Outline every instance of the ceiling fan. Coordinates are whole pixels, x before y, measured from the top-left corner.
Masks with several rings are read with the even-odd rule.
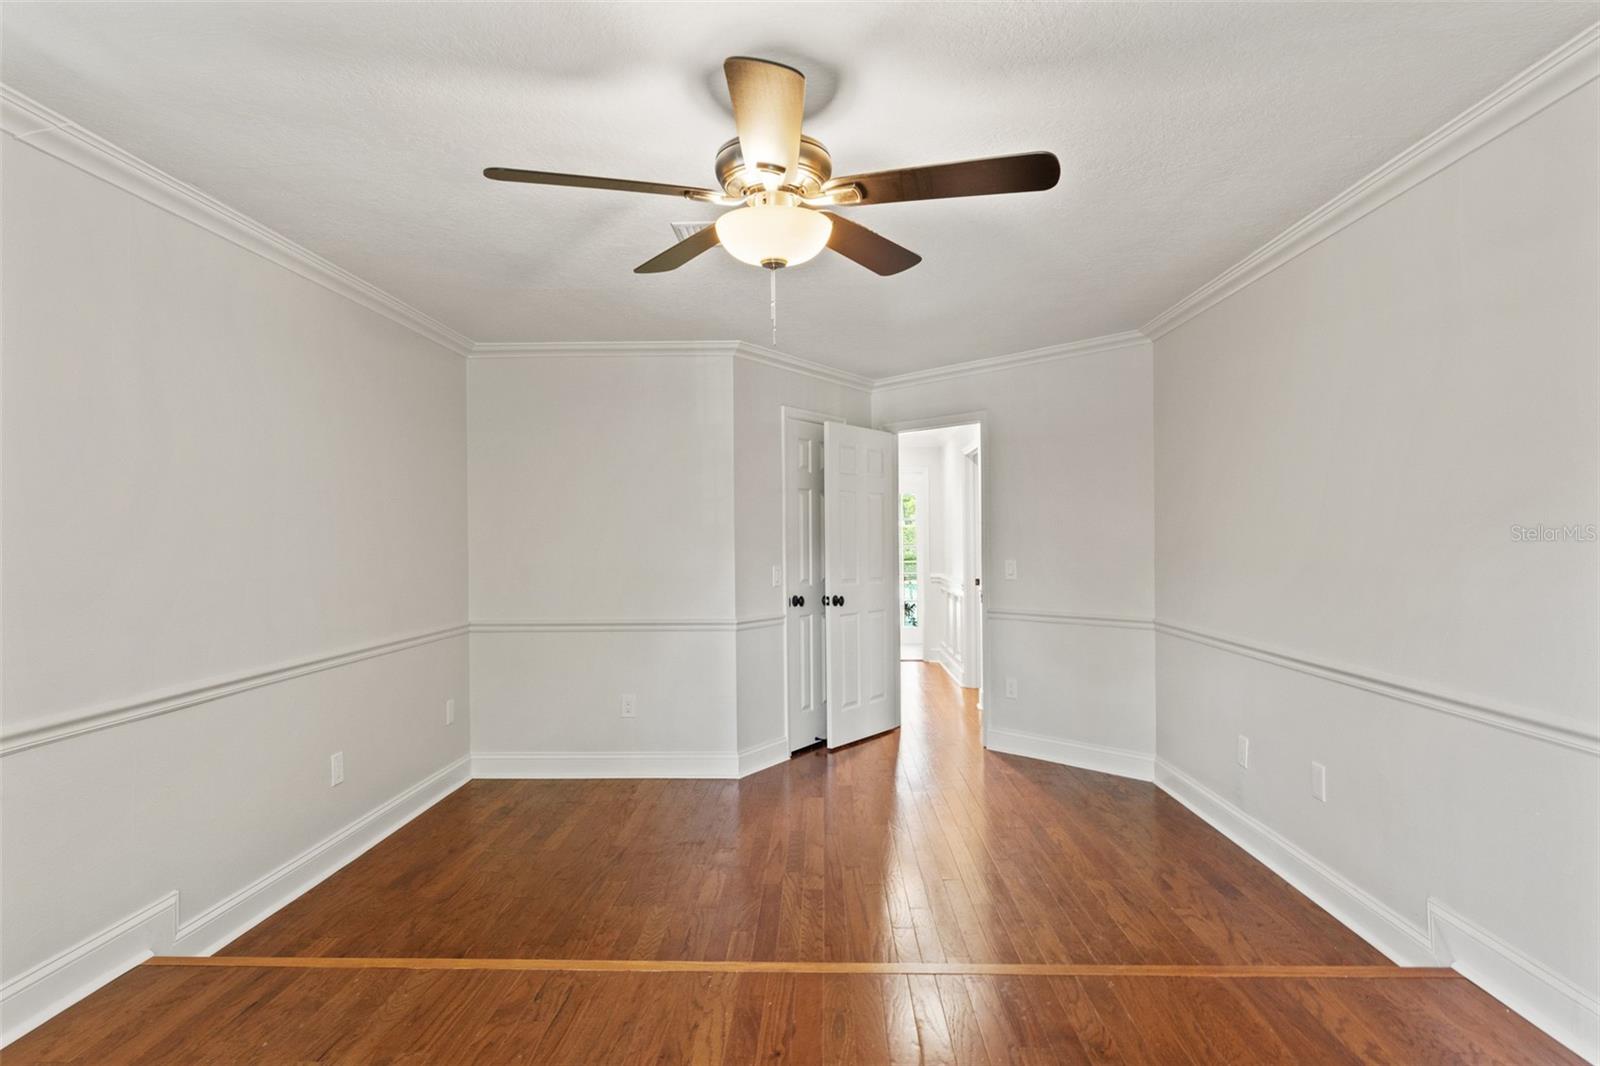
[[[668,195],[733,208],[711,224],[634,269],[637,274],[672,271],[719,243],[739,261],[773,270],[806,262],[827,247],[880,275],[893,275],[916,265],[922,257],[827,208],[967,196],[1047,190],[1058,182],[1061,167],[1053,153],[1039,152],[835,177],[827,148],[803,133],[805,78],[788,65],[747,57],[730,57],[724,64],[738,136],[720,148],[714,164],[721,191],[698,187],[498,167],[487,168],[483,175],[493,180]]]

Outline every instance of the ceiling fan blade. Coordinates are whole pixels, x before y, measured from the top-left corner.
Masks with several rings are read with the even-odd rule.
[[[674,270],[720,243],[714,224],[706,227],[667,249],[650,260],[635,268],[634,273],[656,273]]]
[[[498,167],[491,167],[484,170],[484,176],[490,180],[656,194],[693,199],[721,195],[708,189],[678,185],[589,176]]]
[[[828,247],[883,277],[896,274],[919,264],[922,257],[867,228],[832,212],[822,212],[832,221],[832,229],[828,242]]]
[[[1047,190],[1055,186],[1060,177],[1060,163],[1051,152],[1034,152],[1022,154],[919,167],[905,168],[834,178],[823,187],[824,192],[853,184],[860,189],[860,204],[871,204]]]
[[[724,68],[734,112],[742,159],[747,168],[781,171],[783,183],[795,180],[804,110],[805,78],[799,71],[785,65],[765,60],[735,56],[725,60]]]

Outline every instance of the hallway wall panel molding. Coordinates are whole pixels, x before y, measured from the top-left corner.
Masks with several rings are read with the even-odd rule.
[[[190,686],[62,714],[43,723],[32,724],[0,736],[0,757],[59,741],[216,701],[258,688],[371,659],[466,635],[468,626],[459,624],[326,654],[300,659],[271,667],[204,681]]]
[[[440,321],[203,192],[92,133],[10,87],[0,84],[0,129],[24,143],[104,181],[379,314],[458,355],[466,355],[472,340]]]
[[[1140,333],[1153,341],[1274,270],[1348,226],[1600,76],[1600,25],[1590,27],[1470,108],[1332,198],[1260,248],[1143,325]]]
[[[1158,633],[1375,694],[1591,755],[1600,755],[1600,734],[1562,725],[1531,709],[1494,704],[1490,701],[1448,693],[1416,680],[1392,677],[1350,666],[1335,664],[1174,623],[1157,621],[1154,626]]]

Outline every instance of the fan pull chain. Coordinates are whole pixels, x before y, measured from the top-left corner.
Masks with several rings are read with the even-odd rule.
[[[769,271],[770,283],[770,312],[772,345],[775,349],[777,345],[777,297],[776,286],[777,270],[773,269]]]

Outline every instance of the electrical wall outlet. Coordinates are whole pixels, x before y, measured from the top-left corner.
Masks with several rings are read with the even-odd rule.
[[[776,588],[781,587],[782,577],[782,570],[780,566],[774,565],[771,570],[771,587]]]
[[[1319,762],[1313,761],[1311,765],[1311,794],[1321,802],[1327,802],[1326,781],[1326,767]]]
[[[447,726],[453,724],[455,717],[455,702],[453,698],[446,700],[444,707],[444,721]]]
[[[623,694],[621,697],[621,717],[626,718],[636,718],[636,694]]]
[[[1239,734],[1237,738],[1236,753],[1236,759],[1239,766],[1246,768],[1249,766],[1249,759],[1250,739],[1245,735]]]
[[[344,781],[345,773],[343,752],[339,751],[332,754],[330,758],[330,787],[338,786]]]
[[[1018,568],[1017,561],[1013,559],[1008,559],[1004,561],[1004,578],[1015,580],[1018,576]]]
[[[1018,694],[1018,685],[1017,680],[1013,677],[1009,677],[1005,679],[1004,688],[1006,698],[1016,699]]]

